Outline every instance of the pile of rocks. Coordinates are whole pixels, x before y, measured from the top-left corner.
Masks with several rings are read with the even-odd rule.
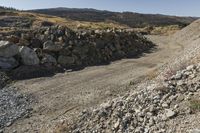
[[[11,69],[17,67],[19,64],[18,60],[16,59],[20,57],[23,64],[26,65],[35,65],[39,64],[39,59],[35,51],[28,47],[24,46],[19,47],[19,46],[13,43],[6,41],[0,41],[0,67],[3,69]]]
[[[108,102],[103,104],[99,107],[91,110],[84,110],[78,118],[78,120],[72,129],[72,132],[76,133],[89,132],[95,133],[104,132],[115,132],[122,133],[120,132],[143,133],[150,133],[157,132],[161,133],[172,132],[176,132],[176,127],[171,127],[166,123],[172,119],[176,119],[180,115],[188,115],[192,113],[190,106],[181,106],[183,102],[188,101],[192,98],[192,96],[200,92],[200,64],[188,66],[185,70],[179,71],[169,79],[158,84],[156,83],[146,86],[146,88],[141,88],[139,92],[131,93],[126,95],[112,100]]]
[[[98,31],[100,30],[92,31],[93,30],[85,31],[73,31],[65,27],[61,26],[52,26],[50,27],[44,27],[37,29],[26,31],[21,32],[5,33],[0,36],[0,40],[6,40],[0,42],[0,67],[5,69],[9,68],[11,69],[15,68],[20,65],[38,65],[40,64],[45,65],[49,65],[53,66],[60,65],[68,68],[82,66],[95,65],[103,63],[106,63],[110,61],[127,57],[134,57],[148,50],[154,46],[152,43],[142,36],[130,31],[114,30],[110,30]]]

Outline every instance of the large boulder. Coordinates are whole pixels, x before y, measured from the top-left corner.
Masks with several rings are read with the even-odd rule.
[[[22,61],[24,65],[38,65],[40,61],[35,51],[34,50],[29,48],[30,47],[22,46],[19,51],[20,53],[20,55],[22,59]]]
[[[15,44],[11,43],[8,41],[0,41],[0,57],[6,57],[7,58],[17,55],[19,51],[18,50],[18,46]]]
[[[62,45],[59,43],[60,44],[56,43],[56,45],[54,42],[50,41],[46,41],[43,45],[43,49],[49,51],[56,52],[61,50],[62,49]]]
[[[47,64],[56,65],[57,63],[56,59],[51,55],[47,54],[44,54],[44,55],[41,61],[42,64]]]
[[[3,69],[12,69],[18,66],[20,64],[12,57],[8,58],[0,57],[0,68]]]
[[[62,65],[63,66],[69,66],[74,64],[75,62],[75,58],[73,57],[60,55],[58,58],[58,63]]]

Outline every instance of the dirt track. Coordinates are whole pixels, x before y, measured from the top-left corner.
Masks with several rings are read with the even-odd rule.
[[[89,67],[79,71],[67,72],[62,74],[58,74],[52,77],[39,78],[35,79],[20,81],[16,82],[14,85],[19,87],[23,93],[31,94],[37,98],[38,103],[34,105],[34,110],[33,115],[29,118],[19,120],[6,130],[9,132],[10,131],[16,130],[20,132],[34,132],[39,130],[52,124],[62,118],[66,118],[70,120],[76,112],[85,108],[94,106],[108,99],[124,93],[128,91],[128,86],[131,81],[139,81],[144,78],[146,74],[155,69],[161,66],[171,58],[174,55],[183,49],[183,46],[171,43],[170,42],[170,37],[162,36],[148,36],[152,41],[157,44],[157,49],[151,53],[146,54],[139,58],[133,59],[125,59],[118,61],[112,63],[108,65],[100,66]]]

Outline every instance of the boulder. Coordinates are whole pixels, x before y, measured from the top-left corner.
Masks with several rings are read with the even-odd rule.
[[[20,55],[22,59],[22,61],[24,65],[38,65],[40,61],[35,51],[34,50],[29,48],[30,47],[22,46],[19,51],[20,53]]]
[[[73,57],[60,55],[58,58],[58,63],[64,66],[66,66],[71,65],[75,63],[75,58]]]
[[[44,54],[44,55],[41,61],[42,64],[49,64],[56,65],[57,63],[56,59],[51,55],[47,54]]]
[[[43,45],[43,49],[49,51],[56,52],[61,50],[62,49],[62,45],[53,43],[52,41],[46,41]]]
[[[18,50],[18,46],[14,44],[7,41],[0,41],[0,57],[6,57],[7,58],[17,55],[19,51]]]
[[[42,48],[42,43],[39,39],[35,38],[31,40],[31,47],[36,48]]]
[[[18,66],[20,64],[12,57],[8,58],[0,57],[0,68],[3,69],[12,69]]]

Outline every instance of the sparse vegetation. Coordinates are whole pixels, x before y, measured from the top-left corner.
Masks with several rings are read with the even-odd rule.
[[[123,25],[127,25],[128,27],[135,28],[142,28],[150,26],[157,26],[155,27],[162,26],[179,25],[180,27],[184,27],[191,23],[193,21],[199,18],[186,17],[182,17],[170,16],[162,15],[156,14],[158,15],[146,14],[142,14],[130,12],[125,12],[121,13],[117,12],[104,11],[92,9],[82,9],[58,8],[53,8],[51,9],[44,9],[29,11],[31,12],[35,12],[45,14],[58,16],[60,17],[78,21],[97,22],[115,22]]]
[[[198,111],[199,113],[200,109],[200,99],[193,99],[191,100],[190,101],[190,108],[193,112],[197,112]]]
[[[151,69],[153,70],[149,70],[147,74],[147,79],[150,80],[151,80],[157,77],[159,73],[157,72],[160,72],[156,69]]]
[[[5,32],[13,31],[12,29],[16,27],[16,28],[18,27],[21,31],[21,27],[24,28],[26,27],[22,26],[23,23],[26,24],[30,27],[28,28],[38,28],[42,26],[42,23],[47,22],[51,23],[55,25],[61,25],[66,26],[72,29],[94,29],[114,29],[112,28],[120,29],[124,29],[129,27],[115,23],[107,22],[92,22],[76,21],[59,17],[46,15],[34,13],[27,12],[23,12],[12,10],[7,11],[7,10],[0,13],[0,23],[3,23],[1,24],[6,26],[0,28],[4,28],[4,30],[3,31],[1,30],[0,32],[2,32],[7,31]],[[24,18],[20,20],[18,19],[18,22],[14,20],[12,21],[13,17],[14,18]],[[4,21],[5,19],[9,20],[9,23],[4,23],[7,21]],[[28,21],[25,23],[25,20],[30,20]],[[7,25],[10,24],[10,26]],[[21,26],[18,26],[19,25]]]

